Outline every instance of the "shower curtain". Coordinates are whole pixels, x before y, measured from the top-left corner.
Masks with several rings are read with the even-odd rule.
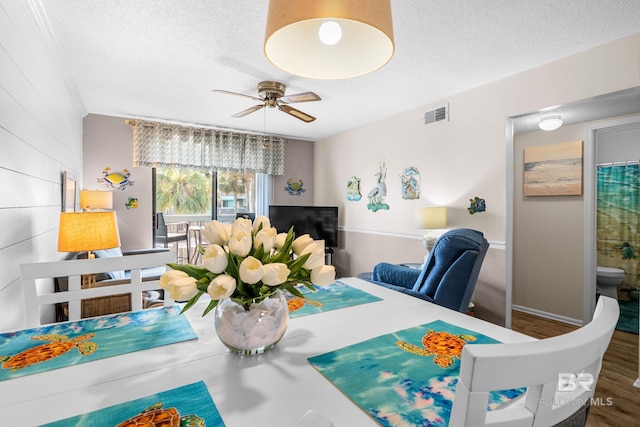
[[[619,289],[619,296],[623,299],[637,299],[637,291],[640,286],[640,236],[639,232],[640,218],[640,165],[636,164],[627,164],[599,165],[597,175],[597,249],[598,265],[623,269],[626,273],[625,278]]]

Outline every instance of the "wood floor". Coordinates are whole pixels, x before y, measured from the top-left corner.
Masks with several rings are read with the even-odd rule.
[[[630,427],[638,424],[640,419],[640,388],[633,387],[633,383],[638,377],[638,335],[616,330],[604,358],[594,397],[594,403],[591,407],[586,427]],[[563,334],[575,330],[576,326],[548,319],[514,310],[512,316],[512,329],[530,336],[541,339]]]

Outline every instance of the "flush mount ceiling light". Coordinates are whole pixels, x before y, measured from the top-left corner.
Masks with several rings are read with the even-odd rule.
[[[539,128],[546,131],[550,131],[555,130],[562,126],[563,122],[560,116],[553,116],[551,117],[546,117],[542,119],[539,123]]]
[[[382,67],[390,60],[394,53],[394,42],[390,0],[369,0],[364,7],[361,0],[270,0],[268,13],[264,48],[265,56],[275,66],[291,74],[303,77],[318,79],[346,79],[365,75]]]

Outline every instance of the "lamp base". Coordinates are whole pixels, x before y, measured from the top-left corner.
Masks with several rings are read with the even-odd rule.
[[[433,233],[429,233],[422,236],[424,237],[422,238],[425,249],[426,249],[428,253],[435,244],[439,236]]]
[[[96,286],[97,280],[97,275],[95,274],[89,274],[85,275],[81,275],[81,286],[83,289],[92,288]]]

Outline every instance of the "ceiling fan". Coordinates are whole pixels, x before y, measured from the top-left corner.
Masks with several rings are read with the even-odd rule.
[[[294,117],[307,123],[314,121],[316,118],[310,115],[292,107],[288,104],[293,103],[318,101],[322,100],[318,95],[312,92],[308,92],[300,93],[284,97],[286,86],[282,83],[271,81],[263,81],[258,84],[258,96],[254,96],[223,90],[213,90],[213,92],[238,96],[249,98],[260,102],[260,103],[233,115],[234,118],[240,118],[259,110],[265,107],[276,108]]]

